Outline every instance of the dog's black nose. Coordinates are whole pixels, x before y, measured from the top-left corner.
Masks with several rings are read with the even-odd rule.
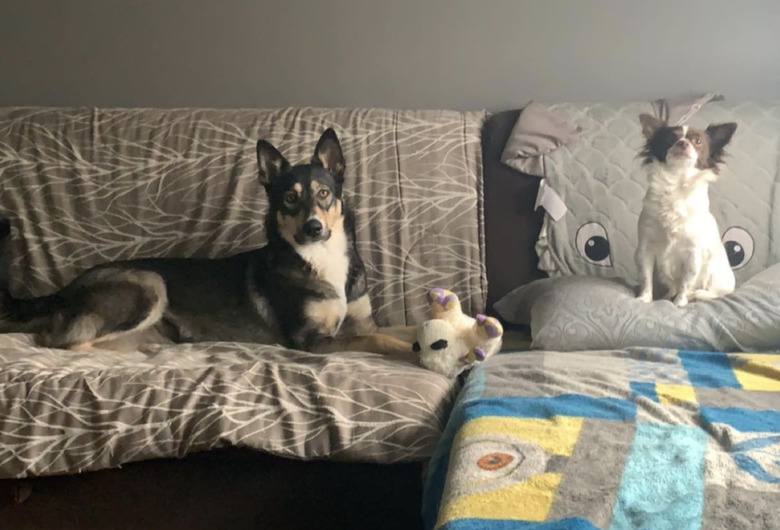
[[[319,220],[315,219],[310,219],[304,224],[303,229],[305,234],[310,237],[316,237],[322,234],[323,230],[323,225]]]
[[[681,139],[677,142],[677,146],[680,147],[685,147],[687,143],[687,140],[685,139]]]

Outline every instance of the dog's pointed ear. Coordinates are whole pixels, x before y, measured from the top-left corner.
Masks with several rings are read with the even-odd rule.
[[[640,114],[639,119],[642,126],[642,132],[646,139],[650,139],[654,135],[657,130],[666,125],[664,121],[649,114],[644,114]]]
[[[714,124],[707,127],[706,132],[710,138],[710,151],[711,155],[720,153],[723,149],[730,141],[737,128],[737,124],[733,122],[726,123]]]
[[[339,184],[343,183],[344,179],[344,174],[346,165],[340,143],[336,134],[332,128],[328,128],[321,136],[317,144],[312,160],[312,164],[321,166],[331,172]]]
[[[264,140],[258,140],[256,148],[259,172],[259,180],[265,187],[269,184],[281,174],[289,170],[290,164],[278,150],[271,144]]]

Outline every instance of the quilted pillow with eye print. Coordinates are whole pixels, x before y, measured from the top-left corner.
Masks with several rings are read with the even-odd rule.
[[[567,212],[556,221],[547,213],[537,244],[541,268],[552,276],[581,275],[623,278],[635,284],[639,276],[634,257],[637,244],[637,224],[647,186],[647,178],[638,155],[644,142],[638,117],[640,113],[653,113],[653,106],[650,102],[627,104],[568,104],[552,105],[548,108],[559,118],[567,120],[580,129],[578,136],[544,157],[545,184],[558,194]],[[747,103],[732,105],[711,101],[684,118],[686,124],[702,128],[711,123],[733,121],[738,123],[738,128],[726,151],[725,163],[718,179],[710,188],[711,211],[717,220],[722,239],[739,284],[780,260],[780,210],[780,185],[780,105],[762,105]]]

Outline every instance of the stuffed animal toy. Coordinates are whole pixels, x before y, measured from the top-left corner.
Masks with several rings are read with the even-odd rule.
[[[429,369],[450,377],[454,377],[479,362],[483,361],[501,349],[503,329],[498,319],[480,314],[475,318],[464,314],[458,297],[450,291],[438,287],[428,293],[427,297],[431,313],[431,319],[424,322],[418,327],[416,341],[413,346],[415,352],[420,353],[420,363]]]

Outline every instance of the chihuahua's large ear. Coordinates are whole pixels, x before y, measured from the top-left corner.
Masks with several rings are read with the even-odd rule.
[[[649,114],[643,114],[640,114],[639,119],[642,126],[642,132],[646,139],[650,139],[654,135],[657,130],[666,125],[664,121]]]
[[[290,168],[290,164],[278,150],[271,144],[264,140],[258,140],[256,148],[259,172],[259,180],[265,187],[269,184],[281,174],[285,172]]]
[[[335,132],[332,128],[328,128],[321,136],[317,144],[312,160],[312,164],[319,165],[330,171],[339,184],[343,183],[344,179],[344,174],[346,166],[339,140]]]
[[[722,154],[722,150],[730,141],[737,128],[737,124],[733,122],[726,123],[714,124],[707,127],[706,132],[710,138],[710,155]]]

